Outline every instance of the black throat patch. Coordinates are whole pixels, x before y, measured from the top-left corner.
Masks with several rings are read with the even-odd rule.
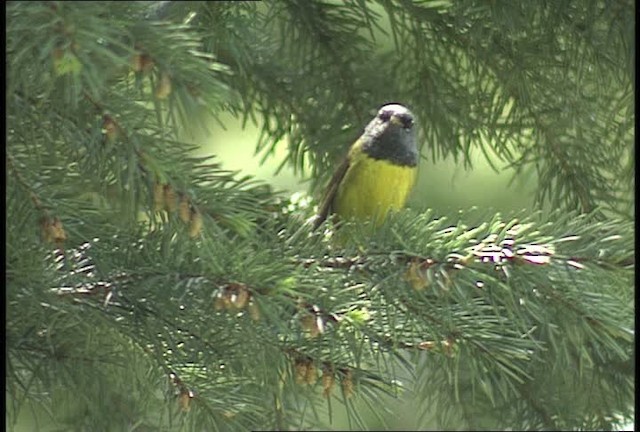
[[[382,124],[369,125],[366,129],[363,135],[364,141],[363,147],[363,152],[375,159],[389,161],[394,164],[404,166],[417,166],[418,162],[418,155],[415,132],[412,128],[407,128],[388,123]]]

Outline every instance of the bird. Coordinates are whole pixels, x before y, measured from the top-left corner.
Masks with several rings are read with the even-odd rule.
[[[389,103],[381,107],[375,116],[368,124],[361,135],[351,146],[346,156],[333,175],[327,186],[314,221],[313,230],[317,228],[334,213],[338,220],[353,220],[358,222],[370,220],[377,226],[381,225],[389,212],[398,210],[404,206],[416,180],[419,157],[416,141],[415,120],[413,113],[405,106],[399,103]]]

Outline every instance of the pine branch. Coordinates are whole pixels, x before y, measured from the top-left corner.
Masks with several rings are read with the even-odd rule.
[[[425,415],[415,427],[443,428],[609,429],[633,415],[633,228],[628,208],[632,162],[633,25],[630,1],[607,7],[602,1],[506,4],[390,1],[332,3],[314,0],[273,3],[233,2],[86,3],[78,2],[11,3],[7,10],[7,388],[13,402],[10,417],[34,405],[62,429],[192,429],[319,428],[343,406],[352,427],[370,428],[358,402],[365,402],[376,414],[405,389],[414,393]],[[478,148],[498,167],[505,162],[519,175],[531,165],[539,172],[538,203],[549,202],[559,211],[514,216],[459,214],[450,220],[433,212],[401,211],[375,231],[365,223],[341,226],[344,244],[309,229],[309,203],[288,201],[266,184],[225,168],[216,159],[193,156],[198,145],[188,142],[226,110],[245,122],[251,119],[263,132],[256,150],[268,159],[283,141],[288,151],[282,162],[312,175],[317,185],[355,139],[375,106],[390,100],[407,102],[418,115],[425,152],[435,160],[448,154],[470,167],[470,154]]]

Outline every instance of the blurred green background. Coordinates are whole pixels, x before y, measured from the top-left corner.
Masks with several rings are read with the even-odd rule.
[[[451,159],[434,161],[423,158],[417,182],[407,205],[418,209],[432,208],[436,214],[449,214],[476,206],[491,213],[517,211],[524,209],[533,210],[533,198],[537,180],[534,172],[522,173],[514,180],[512,169],[507,169],[494,161],[499,172],[494,171],[480,151],[471,151],[473,170],[467,170],[460,164]],[[220,113],[218,120],[210,119],[210,134],[196,133],[191,139],[201,146],[200,155],[216,155],[225,168],[238,171],[265,181],[277,189],[293,192],[309,192],[306,178],[296,175],[290,167],[285,167],[275,174],[287,154],[287,143],[281,143],[276,150],[276,156],[261,163],[263,156],[255,153],[261,126],[248,123],[244,129],[240,121],[227,113]],[[381,4],[370,4],[371,11],[379,20],[371,35],[368,29],[361,29],[361,36],[374,41],[379,53],[396,50],[388,15]],[[369,112],[373,115],[381,105],[391,102],[403,103],[402,100],[379,100],[377,106],[371,106]],[[430,143],[420,143],[424,157],[431,154]],[[338,143],[343,146],[345,155],[352,142]],[[429,120],[417,118],[418,127]],[[366,125],[361,124],[359,134]]]
[[[532,210],[536,183],[535,173],[522,173],[514,178],[514,170],[497,165],[499,172],[495,171],[486,160],[485,156],[479,152],[472,153],[472,169],[465,169],[462,164],[451,159],[440,160],[435,162],[427,159],[430,152],[429,143],[423,143],[423,159],[420,165],[418,180],[409,201],[408,206],[418,209],[432,208],[436,214],[447,214],[477,206],[492,212],[498,211],[503,212],[519,211],[525,209]],[[269,157],[262,163],[264,156],[255,152],[261,126],[249,124],[243,129],[240,121],[231,115],[222,113],[219,117],[220,122],[210,119],[210,133],[200,132],[187,139],[191,140],[201,145],[198,155],[215,155],[224,168],[253,176],[268,183],[277,189],[292,193],[299,192],[308,192],[309,187],[305,177],[298,175],[288,166],[276,172],[286,155],[287,150],[285,142],[278,146],[274,157]],[[339,143],[344,146],[345,155],[352,142]],[[381,105],[388,101],[379,101]],[[373,111],[379,107],[372,107]]]

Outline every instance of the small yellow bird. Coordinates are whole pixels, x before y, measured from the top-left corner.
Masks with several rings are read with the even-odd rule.
[[[388,104],[381,107],[376,116],[366,127],[363,133],[351,147],[346,158],[334,174],[329,183],[314,223],[314,229],[321,225],[331,213],[335,214],[342,220],[373,220],[375,225],[380,225],[389,211],[402,209],[415,182],[419,157],[417,149],[413,115],[409,109],[399,104]]]

